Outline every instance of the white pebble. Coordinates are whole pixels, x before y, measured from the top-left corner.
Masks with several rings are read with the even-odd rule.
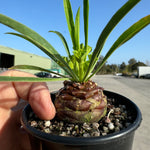
[[[98,129],[99,128],[99,124],[95,122],[92,124],[92,125],[94,129]]]
[[[119,127],[122,128],[123,128],[123,126],[120,122]]]
[[[74,131],[73,130],[72,135],[75,135],[76,133],[76,131]]]
[[[109,123],[108,126],[109,130],[113,130],[114,128],[114,124],[113,123]]]
[[[64,124],[61,120],[60,125],[61,126],[65,125]]]
[[[90,137],[90,134],[89,133],[85,133],[84,132],[83,137]]]
[[[31,126],[33,127],[37,127],[37,122],[35,121],[31,121]]]
[[[52,124],[51,123],[50,121],[45,121],[44,125],[46,126],[44,127],[48,127]]]
[[[62,136],[66,136],[66,132],[63,132],[59,135]]]
[[[100,132],[94,132],[90,134],[93,136],[100,136]]]
[[[69,131],[67,131],[67,135],[70,135],[71,132]]]
[[[115,127],[115,130],[116,132],[121,130],[120,129],[119,127]]]
[[[50,129],[49,128],[45,128],[44,131],[46,133],[51,133]]]
[[[107,133],[103,132],[102,133],[103,136],[107,135]]]
[[[107,133],[109,132],[108,127],[104,126],[103,125],[103,130],[106,134]]]

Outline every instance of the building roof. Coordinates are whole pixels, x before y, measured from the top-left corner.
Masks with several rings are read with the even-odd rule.
[[[19,50],[18,50],[8,47],[0,45],[0,52],[3,52],[4,54],[5,50],[7,54],[13,54],[14,55],[18,53],[32,56],[41,57],[47,59],[51,59],[46,57],[45,57],[34,54],[26,52]]]

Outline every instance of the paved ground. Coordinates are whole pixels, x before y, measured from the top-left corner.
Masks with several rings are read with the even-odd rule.
[[[135,134],[134,142],[133,146],[133,150],[148,150],[150,146],[150,103],[150,80],[138,79],[127,78],[109,75],[100,75],[98,76],[94,76],[92,80],[98,83],[98,85],[103,87],[105,90],[109,90],[120,94],[125,96],[132,100],[138,105],[141,110],[143,119],[141,126],[138,129]],[[55,91],[62,87],[63,86],[62,82],[58,81],[60,82],[51,82],[47,83],[50,90],[51,91]]]

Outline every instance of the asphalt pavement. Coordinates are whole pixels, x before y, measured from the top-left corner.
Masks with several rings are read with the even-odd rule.
[[[136,130],[134,139],[133,148],[132,150],[149,150],[150,148],[150,80],[148,79],[139,79],[123,77],[110,75],[96,75],[91,79],[96,82],[97,82],[97,84],[107,90],[118,93],[130,99],[135,103],[137,104],[137,105],[140,109],[142,113],[142,117],[143,119],[141,124],[139,128]],[[49,88],[50,92],[55,91],[56,91],[62,87],[63,87],[63,81],[59,81],[55,82],[48,82],[47,84]]]

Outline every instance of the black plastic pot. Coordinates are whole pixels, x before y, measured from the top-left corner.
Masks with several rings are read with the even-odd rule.
[[[22,124],[25,129],[29,134],[31,139],[31,143],[33,146],[35,150],[131,150],[132,148],[133,140],[135,131],[139,126],[141,122],[142,118],[141,113],[138,107],[132,101],[125,97],[116,93],[115,93],[108,91],[104,91],[105,95],[110,98],[114,98],[117,102],[118,103],[126,105],[127,108],[130,109],[134,112],[135,119],[133,123],[125,129],[115,133],[104,136],[94,137],[83,137],[79,138],[75,137],[66,137],[49,134],[39,131],[32,127],[28,124],[29,112],[32,111],[30,104],[26,106],[22,113]],[[53,99],[55,96],[53,93],[51,96]]]

